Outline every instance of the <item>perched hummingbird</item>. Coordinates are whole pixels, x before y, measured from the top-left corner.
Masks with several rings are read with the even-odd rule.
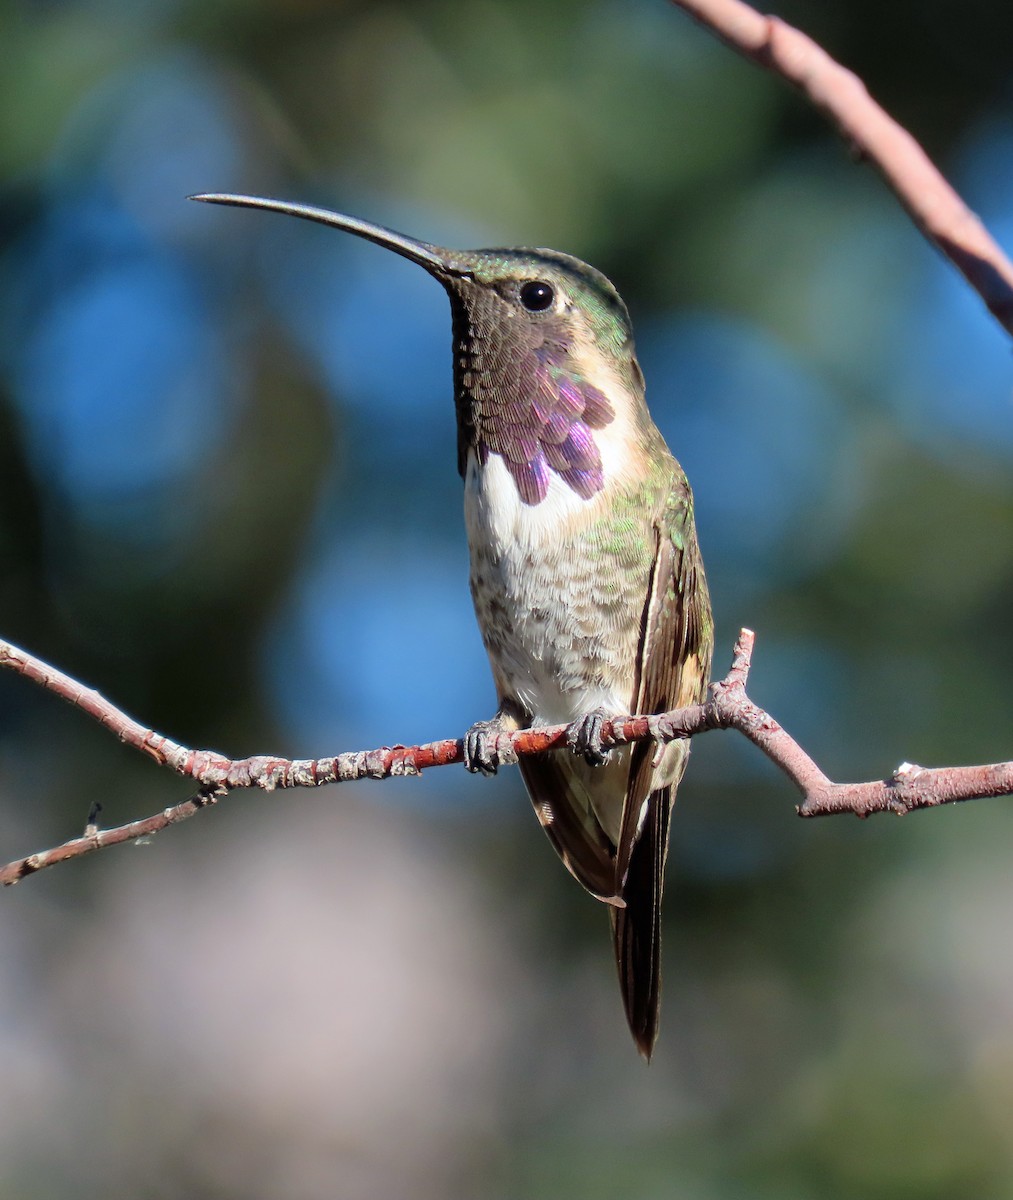
[[[473,725],[464,742],[467,768],[491,774],[500,763],[497,735],[531,725],[578,722],[571,751],[520,757],[520,769],[537,816],[566,867],[590,894],[608,905],[626,1017],[640,1053],[649,1060],[656,1039],[660,988],[660,916],[672,801],[689,753],[689,741],[673,741],[659,754],[649,741],[609,750],[603,738],[603,722],[632,713],[651,714],[700,701],[710,672],[712,616],[695,530],[691,489],[648,412],[627,309],[612,284],[598,271],[569,255],[546,249],[447,250],[325,209],[240,195],[204,194],[193,199],[277,211],[349,231],[416,262],[443,284],[452,304],[458,468],[464,479],[471,588],[500,703],[494,719]]]

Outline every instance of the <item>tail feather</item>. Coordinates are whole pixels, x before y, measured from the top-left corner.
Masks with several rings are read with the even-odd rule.
[[[626,908],[609,908],[619,977],[628,1024],[639,1051],[646,1060],[650,1060],[657,1035],[660,999],[661,915],[665,863],[668,845],[671,788],[666,787],[650,793],[648,809],[641,833],[632,850],[622,895]]]

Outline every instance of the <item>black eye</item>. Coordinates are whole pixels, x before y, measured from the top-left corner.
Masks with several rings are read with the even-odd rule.
[[[543,311],[549,308],[553,303],[555,296],[554,290],[551,285],[543,281],[533,280],[523,284],[519,293],[522,304],[530,311]]]

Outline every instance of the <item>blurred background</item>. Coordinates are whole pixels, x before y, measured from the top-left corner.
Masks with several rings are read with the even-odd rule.
[[[1013,755],[1013,414],[1009,344],[977,298],[917,234],[881,183],[788,88],[735,58],[662,0],[247,0],[10,0],[0,5],[0,634],[56,662],[172,738],[233,753],[321,754],[457,735],[496,704],[470,605],[454,441],[447,300],[436,282],[390,253],[303,221],[186,203],[197,190],[245,191],[321,203],[448,245],[553,245],[595,263],[630,304],[655,418],[691,477],[718,623],[716,670],[723,674],[740,624],[759,631],[750,690],[838,780],[882,777],[904,759],[932,765],[993,761]],[[797,821],[792,787],[737,735],[700,737],[676,811],[669,875],[662,1035],[650,1069],[639,1061],[624,1026],[604,915],[559,866],[512,771],[491,782],[457,770],[313,793],[237,796],[166,835],[48,872],[5,894],[0,935],[0,1193],[14,1198],[602,1198],[938,1200],[1013,1196],[1013,812],[1000,800],[896,819]],[[919,137],[999,238],[1013,245],[1013,7],[993,1],[794,1],[774,7],[820,39]],[[82,716],[16,678],[0,678],[2,861],[78,834],[94,801],[112,826],[186,798],[187,786],[124,750]]]

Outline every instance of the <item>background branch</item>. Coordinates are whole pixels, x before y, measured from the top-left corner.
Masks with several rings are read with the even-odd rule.
[[[741,0],[671,0],[677,6],[747,59],[772,71],[799,88],[812,104],[830,117],[857,154],[875,165],[925,237],[956,265],[1006,331],[1013,335],[1013,265],[980,221],[934,165],[917,141],[872,99],[861,79],[838,63],[808,36],[775,16],[763,15]]]
[[[454,738],[409,748],[399,745],[309,760],[262,756],[233,760],[209,750],[191,750],[136,722],[95,691],[9,643],[0,643],[0,663],[85,711],[125,743],[200,785],[197,795],[147,818],[108,830],[89,825],[82,837],[11,862],[0,870],[0,882],[7,887],[40,870],[110,846],[147,837],[191,817],[235,789],[256,787],[267,790],[420,774],[423,769],[463,762],[463,742]],[[635,716],[612,722],[604,733],[614,746],[649,739],[661,744],[716,729],[737,729],[774,762],[803,794],[796,812],[807,817],[849,812],[862,817],[885,811],[897,813],[959,801],[1013,793],[1013,763],[927,769],[905,762],[886,780],[843,785],[831,781],[777,721],[749,699],[746,689],[755,635],[743,628],[736,643],[729,673],[710,687],[706,703],[651,716]],[[558,750],[567,752],[567,724],[502,734],[501,758]]]

